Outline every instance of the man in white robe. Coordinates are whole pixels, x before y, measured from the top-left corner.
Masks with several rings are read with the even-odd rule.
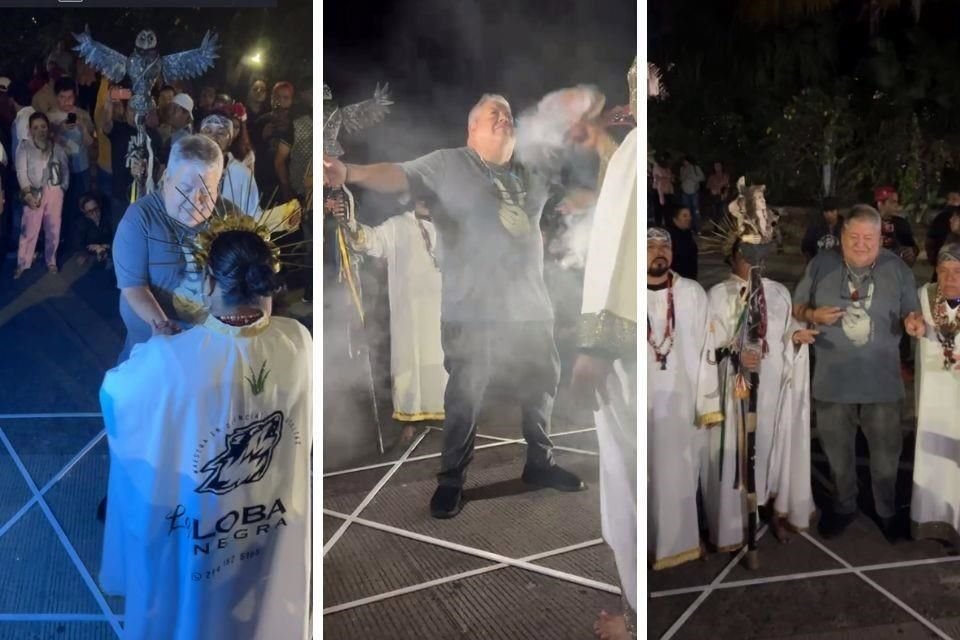
[[[291,319],[265,316],[247,326],[232,326],[210,314],[204,324],[177,335],[156,337],[135,347],[128,361],[107,373],[100,395],[111,455],[107,517],[99,582],[106,594],[126,597],[124,638],[155,640],[308,638],[311,521],[310,504],[311,395],[312,387],[311,337],[304,327]]]
[[[923,317],[923,325],[913,327],[907,324],[907,331],[917,338],[917,431],[911,506],[911,526],[913,539],[931,538],[946,541],[955,546],[960,545],[960,473],[957,444],[960,439],[960,346],[957,341],[960,317],[960,244],[948,243],[937,254],[937,282],[920,287],[919,296]]]
[[[783,285],[766,278],[761,279],[766,311],[766,353],[750,348],[737,353],[738,329],[744,322],[752,266],[736,242],[728,259],[732,267],[731,277],[712,288],[708,295],[708,329],[698,393],[699,425],[709,427],[701,471],[702,495],[712,544],[722,551],[736,550],[746,543],[745,532],[749,508],[744,498],[747,486],[745,479],[737,483],[737,475],[745,472],[745,442],[740,435],[741,458],[738,458],[738,434],[746,417],[746,401],[736,397],[737,357],[745,370],[760,369],[757,396],[754,476],[758,506],[772,507],[770,522],[775,535],[783,543],[789,538],[788,529],[806,530],[814,510],[810,473],[809,348],[817,333],[793,320],[791,294]]]
[[[356,249],[372,257],[385,259],[387,263],[390,312],[391,362],[393,419],[406,424],[402,441],[412,436],[413,423],[429,421],[442,423],[444,419],[444,394],[448,377],[444,367],[444,356],[441,344],[441,277],[436,254],[436,233],[427,203],[422,199],[418,199],[413,210],[390,218],[375,228],[361,224],[351,242]]]

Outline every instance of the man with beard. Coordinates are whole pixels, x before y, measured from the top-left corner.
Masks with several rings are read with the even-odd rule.
[[[818,435],[829,463],[836,491],[832,513],[823,515],[819,527],[823,537],[835,537],[845,530],[857,514],[857,485],[855,443],[858,425],[868,441],[874,502],[883,533],[892,544],[900,535],[895,498],[897,472],[902,445],[901,414],[905,391],[899,368],[898,346],[902,333],[901,318],[909,330],[921,321],[913,272],[897,255],[881,247],[882,220],[879,212],[867,205],[856,205],[845,219],[841,237],[841,251],[820,252],[809,264],[793,296],[795,319],[815,325],[820,334],[814,345],[816,360],[812,389]]]
[[[660,228],[649,228],[647,234],[647,387],[648,512],[647,521],[649,562],[654,570],[670,568],[698,558],[701,554],[698,519],[697,496],[701,451],[704,436],[696,427],[696,394],[701,355],[706,339],[707,296],[700,284],[671,272],[672,250],[669,232]]]
[[[510,104],[501,96],[489,94],[483,96],[469,113],[467,146],[440,150],[402,164],[346,165],[332,157],[324,156],[324,180],[331,188],[349,183],[383,193],[413,192],[415,197],[433,193],[441,206],[433,213],[438,237],[438,259],[442,277],[442,343],[449,380],[445,396],[444,444],[437,489],[431,501],[431,514],[438,518],[450,518],[460,513],[466,470],[472,458],[479,414],[492,381],[510,372],[510,386],[522,408],[522,426],[527,445],[527,460],[522,477],[527,483],[569,491],[583,490],[581,478],[557,466],[553,459],[549,425],[559,378],[559,357],[553,336],[554,312],[543,278],[543,247],[538,225],[548,194],[545,178],[512,159],[516,140]]]
[[[923,316],[923,324],[916,323],[913,334],[918,340],[917,358],[918,372],[917,430],[911,507],[912,535],[913,539],[930,538],[943,540],[957,547],[960,542],[960,472],[956,460],[955,444],[960,437],[960,351],[957,339],[960,328],[960,244],[950,243],[940,249],[937,260],[937,282],[925,285],[918,290]]]

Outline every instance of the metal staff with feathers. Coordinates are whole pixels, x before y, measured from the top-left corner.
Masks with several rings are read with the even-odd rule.
[[[324,200],[324,209],[332,214],[337,222],[336,237],[336,252],[340,278],[347,286],[357,313],[361,333],[366,329],[365,315],[363,310],[360,274],[361,256],[353,251],[347,236],[356,233],[357,226],[354,195],[343,185],[334,189],[325,189]],[[330,87],[323,85],[324,109],[323,145],[325,155],[337,157],[343,155],[344,151],[338,140],[341,127],[349,133],[355,132],[382,121],[393,103],[389,98],[388,85],[377,86],[372,99],[342,107],[334,103]],[[376,426],[379,453],[385,452],[372,364],[370,354],[369,341],[355,349],[350,325],[348,325],[347,343],[351,359],[365,354],[365,365],[374,418]]]
[[[762,358],[767,352],[767,310],[762,281],[763,262],[772,244],[777,213],[766,206],[764,185],[746,187],[745,177],[737,181],[738,197],[729,207],[729,215],[715,226],[713,232],[704,239],[705,248],[732,257],[737,250],[751,266],[747,283],[742,292],[741,300],[743,304],[733,337],[728,345],[721,350],[724,356],[729,356],[734,374],[734,395],[738,402],[736,461],[733,477],[734,488],[745,491],[748,511],[746,565],[752,571],[760,567],[757,546],[758,512],[755,465],[756,461],[757,400]],[[749,352],[757,356],[755,366],[746,366],[743,356]],[[724,430],[721,434],[721,452],[728,436],[724,420]],[[720,476],[724,478],[721,455]]]
[[[131,201],[153,191],[153,154],[146,131],[146,116],[155,106],[151,93],[161,75],[167,83],[199,77],[211,69],[218,55],[217,35],[207,32],[198,48],[167,55],[159,55],[157,35],[151,30],[143,30],[137,35],[133,52],[128,56],[92,39],[88,25],[83,33],[73,35],[79,43],[75,50],[91,67],[100,72],[112,83],[120,83],[128,78],[133,88],[128,107],[134,111],[137,133],[127,157],[127,166],[131,167],[134,161],[141,162],[146,169],[142,177],[134,176],[134,190],[131,196]]]

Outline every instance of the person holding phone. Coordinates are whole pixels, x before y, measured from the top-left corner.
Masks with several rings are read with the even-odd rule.
[[[58,273],[56,255],[61,235],[61,222],[64,191],[69,188],[70,176],[68,162],[64,150],[51,139],[49,121],[45,114],[34,112],[29,121],[31,138],[20,143],[16,160],[17,175],[24,207],[17,262],[14,279],[20,278],[23,272],[31,268],[41,225],[45,232],[44,245],[45,259],[50,273]]]
[[[79,248],[72,246],[76,228],[84,216],[79,206],[80,197],[91,188],[91,179],[90,166],[91,150],[95,143],[95,128],[89,114],[76,106],[76,84],[74,78],[62,77],[54,85],[58,106],[47,114],[51,124],[56,143],[63,147],[69,163],[70,184],[63,212],[63,227],[64,237],[68,239],[66,250],[70,252]]]

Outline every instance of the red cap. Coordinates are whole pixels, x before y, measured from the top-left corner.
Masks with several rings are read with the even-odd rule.
[[[883,203],[892,196],[897,194],[896,189],[892,186],[880,186],[875,188],[874,193],[874,201],[877,203]]]

